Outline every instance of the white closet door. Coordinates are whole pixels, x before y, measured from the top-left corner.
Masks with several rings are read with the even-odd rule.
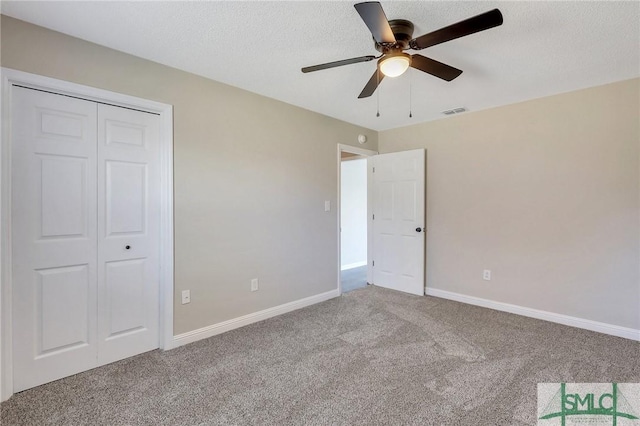
[[[100,104],[98,108],[98,299],[99,306],[98,327],[99,342],[98,364],[101,365],[154,349],[158,347],[159,303],[159,224],[160,186],[159,163],[159,117],[152,114]]]
[[[14,391],[19,391],[86,370],[95,366],[97,353],[96,319],[97,228],[96,217],[96,103],[23,88],[14,87],[12,91],[11,121],[12,141],[12,261]]]
[[[158,347],[159,306],[159,215],[160,211],[159,140],[159,116],[31,89],[13,87],[11,107],[12,159],[12,266],[14,391],[16,392],[147,351]]]

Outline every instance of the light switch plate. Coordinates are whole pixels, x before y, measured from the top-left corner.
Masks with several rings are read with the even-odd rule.
[[[190,303],[190,290],[183,290],[181,294],[182,298],[182,304],[186,304]]]
[[[331,205],[330,201],[325,201],[324,206],[324,210],[325,212],[329,212],[331,209]]]

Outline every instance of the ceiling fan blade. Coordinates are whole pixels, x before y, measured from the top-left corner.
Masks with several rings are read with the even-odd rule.
[[[451,81],[460,75],[463,71],[456,68],[418,54],[412,55],[411,67],[422,71],[447,81]]]
[[[376,56],[368,55],[370,56],[365,56],[348,59],[326,63],[312,66],[305,67],[300,70],[305,73],[337,67],[361,62],[365,62],[370,61],[377,58]]]
[[[383,9],[379,2],[364,2],[353,5],[371,32],[375,40],[379,43],[395,43],[396,41],[395,37],[387,19]]]
[[[359,99],[369,97],[373,94],[384,77],[384,75],[377,67],[376,70],[371,77],[358,97]]]
[[[458,38],[498,26],[503,23],[503,17],[498,8],[470,18],[416,38],[410,41],[410,47],[415,50],[419,50]]]

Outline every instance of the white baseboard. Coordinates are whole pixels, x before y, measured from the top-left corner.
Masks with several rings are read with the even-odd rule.
[[[425,295],[432,296],[452,300],[468,304],[543,320],[615,336],[637,341],[640,341],[640,330],[569,316],[520,306],[461,294],[433,288],[425,288]]]
[[[343,265],[342,264],[341,269],[342,271],[351,269],[367,265],[367,260],[363,260],[365,261],[359,262]]]
[[[171,347],[166,349],[171,349],[200,340],[204,339],[235,329],[276,316],[315,304],[340,296],[339,290],[335,289],[327,292],[284,304],[215,324],[191,331],[174,336]]]

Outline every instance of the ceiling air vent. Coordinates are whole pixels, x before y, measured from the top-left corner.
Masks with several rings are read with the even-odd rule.
[[[460,108],[456,108],[449,110],[442,111],[442,114],[447,115],[452,115],[462,113],[467,111],[466,108],[462,107],[458,107]]]

